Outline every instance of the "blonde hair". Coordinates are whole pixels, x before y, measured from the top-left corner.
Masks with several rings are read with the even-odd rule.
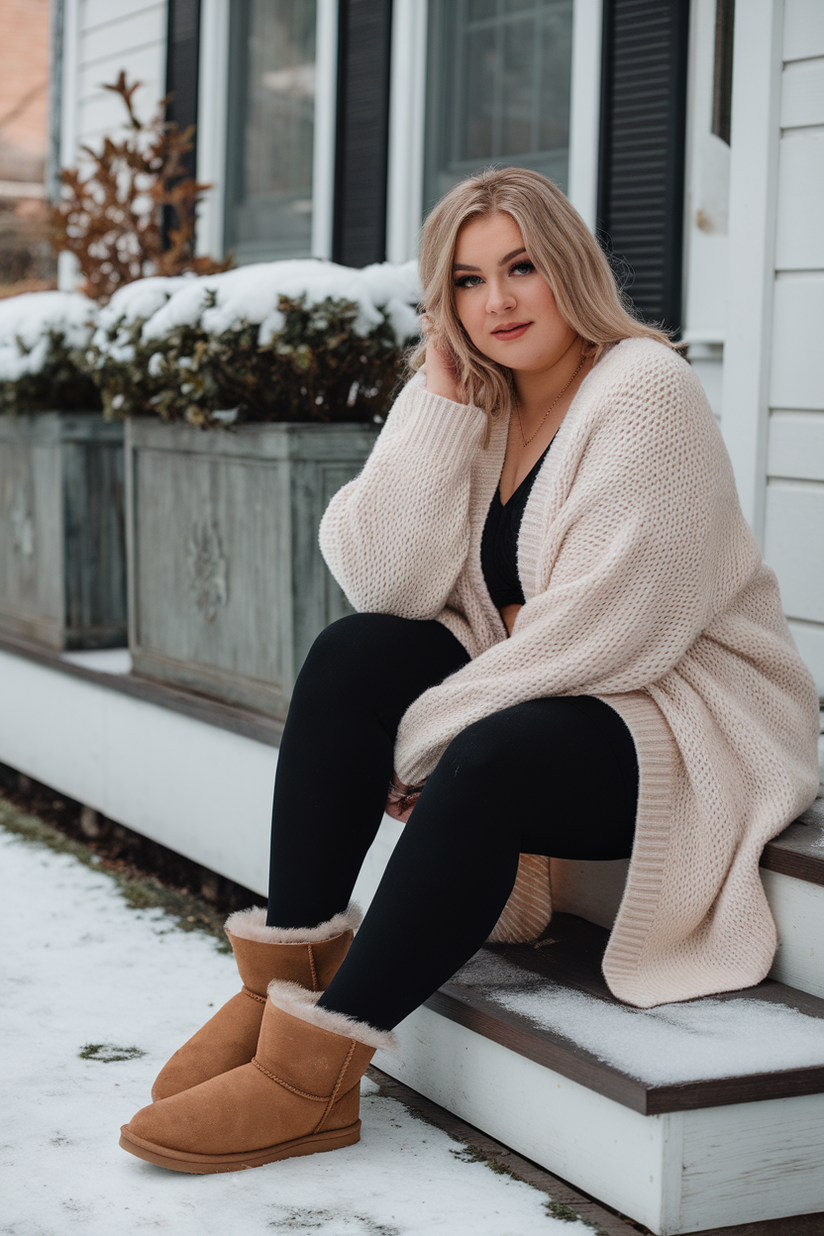
[[[428,316],[435,336],[454,354],[459,388],[463,400],[484,408],[492,419],[509,408],[514,387],[511,371],[488,358],[474,346],[457,316],[452,268],[458,235],[462,227],[471,220],[501,213],[509,215],[519,227],[530,259],[551,288],[563,319],[589,345],[596,361],[606,347],[625,338],[646,337],[674,347],[667,332],[640,321],[627,309],[603,251],[565,195],[551,181],[533,171],[517,167],[486,170],[459,183],[434,207],[423,227],[419,261],[424,311]],[[425,341],[409,357],[410,370],[418,370],[425,360]]]

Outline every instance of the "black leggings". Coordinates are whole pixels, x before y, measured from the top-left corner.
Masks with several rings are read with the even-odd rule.
[[[435,991],[479,949],[493,929],[513,887],[521,852],[573,859],[617,859],[630,855],[637,807],[638,770],[633,739],[619,714],[598,699],[584,696],[535,699],[495,713],[461,732],[451,743],[429,779],[400,838],[346,960],[321,999],[321,1005],[390,1030]],[[365,855],[380,825],[393,765],[394,741],[401,717],[415,698],[469,661],[459,640],[437,621],[412,621],[387,615],[359,614],[340,619],[321,633],[306,659],[295,688],[280,748],[273,807],[268,924],[311,928],[346,908]]]

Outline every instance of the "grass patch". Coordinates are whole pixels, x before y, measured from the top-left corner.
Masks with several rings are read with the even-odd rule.
[[[112,1044],[106,1043],[102,1044],[87,1044],[77,1053],[81,1059],[92,1060],[103,1063],[117,1062],[140,1058],[146,1055],[145,1051],[136,1047],[119,1047]]]
[[[279,1232],[285,1231],[306,1232],[315,1231],[327,1225],[329,1221],[342,1218],[341,1213],[325,1210],[302,1210],[291,1212],[267,1223],[267,1227],[274,1228]],[[346,1216],[346,1229],[354,1231],[351,1222],[356,1223],[361,1236],[401,1236],[400,1229],[394,1226],[388,1226],[377,1222],[368,1216],[355,1214]]]
[[[219,951],[229,953],[231,949],[223,929],[223,915],[194,895],[166,886],[154,876],[136,874],[132,871],[121,871],[82,842],[67,836],[57,828],[19,810],[0,796],[0,827],[25,842],[45,847],[56,853],[68,855],[89,868],[105,874],[114,881],[128,906],[133,909],[160,909],[174,920],[174,926],[183,931],[199,931],[213,938]]]
[[[517,1181],[522,1182],[522,1177],[506,1166],[489,1157],[479,1148],[470,1144],[458,1150],[453,1149],[449,1152],[461,1162],[470,1163],[480,1163],[495,1173]],[[551,1217],[566,1222],[580,1222],[598,1232],[598,1225],[589,1220],[584,1219],[569,1206],[564,1203],[549,1199],[542,1204]]]
[[[0,827],[26,841],[42,845],[58,853],[67,853],[89,867],[99,866],[93,859],[91,849],[68,837],[55,828],[32,816],[23,813],[0,796]]]
[[[589,1220],[583,1218],[566,1204],[552,1199],[542,1203],[550,1216],[563,1222],[581,1222],[586,1226],[593,1229],[594,1233],[601,1231],[597,1224]]]
[[[481,1163],[496,1174],[508,1177],[512,1179],[520,1179],[515,1173],[505,1166],[490,1158],[480,1149],[472,1145],[468,1145],[459,1150],[452,1149],[450,1153],[461,1162],[470,1163]]]
[[[544,1207],[552,1217],[565,1222],[573,1222],[578,1221],[579,1217],[573,1209],[564,1203],[552,1200],[544,1202]]]

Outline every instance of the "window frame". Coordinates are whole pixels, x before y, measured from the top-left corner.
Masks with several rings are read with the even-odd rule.
[[[428,16],[428,0],[395,0],[393,14],[390,113],[389,173],[387,191],[387,258],[396,263],[415,257],[420,229],[423,193]],[[573,0],[570,107],[569,198],[591,228],[595,225],[597,198],[603,0]]]
[[[200,85],[198,107],[197,178],[213,187],[205,193],[199,211],[196,247],[197,253],[222,258],[226,234],[225,195],[227,172],[229,110],[230,0],[202,0],[200,40]],[[317,0],[316,83],[313,162],[311,257],[331,258],[333,217],[337,78],[338,0]]]

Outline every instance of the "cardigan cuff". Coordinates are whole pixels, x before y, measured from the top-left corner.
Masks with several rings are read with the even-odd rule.
[[[484,410],[474,405],[461,404],[427,391],[420,385],[415,389],[406,391],[408,403],[393,429],[392,438],[393,448],[400,441],[407,440],[409,449],[426,457],[432,451],[433,457],[449,461],[451,470],[471,463],[486,434],[487,416]]]

